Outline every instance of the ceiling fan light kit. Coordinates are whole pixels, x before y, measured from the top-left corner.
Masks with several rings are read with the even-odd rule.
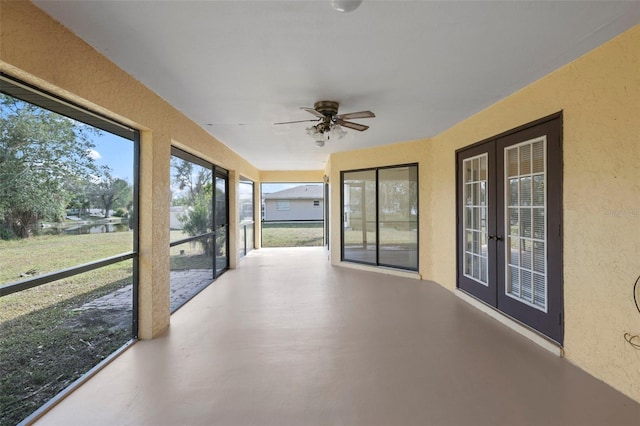
[[[326,141],[333,140],[340,140],[348,133],[342,129],[340,125],[336,124],[329,124],[322,122],[314,126],[308,127],[306,130],[307,134],[313,138],[316,142],[316,146],[320,147],[324,146]]]
[[[306,129],[307,134],[313,138],[316,142],[316,146],[323,147],[328,140],[340,140],[348,133],[342,128],[345,127],[360,131],[368,130],[369,126],[344,120],[346,119],[363,118],[372,118],[376,115],[370,111],[361,111],[337,115],[338,111],[339,103],[334,101],[319,101],[315,103],[313,108],[305,107],[300,108],[315,116],[317,120],[304,120],[276,123],[274,125],[297,123],[302,122],[317,121],[317,124],[311,126]]]
[[[331,6],[336,10],[342,12],[350,12],[358,8],[362,2],[362,0],[331,0]]]

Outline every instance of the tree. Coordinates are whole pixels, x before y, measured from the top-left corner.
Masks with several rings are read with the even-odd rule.
[[[182,195],[174,198],[174,202],[178,199],[187,205],[192,205],[204,190],[204,187],[212,181],[212,174],[211,170],[197,165],[189,161],[174,157],[171,159],[171,165],[174,170],[173,175],[173,181],[177,186]]]
[[[35,232],[37,223],[44,220],[57,221],[64,217],[64,210],[70,199],[70,193],[64,189],[64,181],[73,178],[87,178],[95,170],[94,161],[89,154],[94,145],[90,135],[100,134],[98,130],[90,126],[82,125],[71,119],[12,97],[0,94],[0,237],[5,238],[15,237],[24,238]]]
[[[133,191],[131,185],[125,180],[113,177],[111,173],[111,169],[107,166],[103,166],[100,170],[100,174],[99,181],[94,184],[93,192],[94,204],[101,207],[105,210],[105,218],[109,218],[109,213],[113,208],[124,207],[130,204],[133,196]]]
[[[184,231],[190,236],[195,236],[211,232],[213,228],[212,189],[211,183],[204,186],[202,190],[188,209],[185,214],[179,216],[178,219],[181,223]],[[211,237],[200,241],[206,254],[210,256],[213,252],[214,245]]]
[[[178,196],[173,196],[173,204],[187,206],[186,212],[178,218],[183,227],[183,231],[190,236],[202,235],[213,231],[213,189],[212,170],[173,156],[171,163],[173,170],[172,179],[179,192]],[[208,255],[212,255],[216,245],[213,236],[199,240],[203,247],[204,252]],[[216,188],[216,198],[222,197],[220,189]],[[216,211],[217,218],[221,218],[220,211]]]
[[[91,182],[85,179],[71,178],[66,181],[64,186],[66,191],[70,194],[70,198],[66,208],[69,209],[73,209],[78,211],[78,217],[82,218],[87,216],[91,205],[91,192],[93,185]]]

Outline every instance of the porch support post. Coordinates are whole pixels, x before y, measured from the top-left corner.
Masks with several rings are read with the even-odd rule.
[[[169,250],[170,164],[171,140],[167,133],[142,131],[140,137],[140,192],[139,225],[138,335],[140,339],[151,339],[156,337],[168,328],[170,319],[170,255]]]
[[[239,200],[238,194],[239,180],[239,174],[234,170],[230,170],[228,176],[228,226],[229,228],[227,237],[229,245],[229,251],[228,256],[230,269],[235,269],[237,265],[239,254],[238,247],[239,233],[239,216],[238,212]]]

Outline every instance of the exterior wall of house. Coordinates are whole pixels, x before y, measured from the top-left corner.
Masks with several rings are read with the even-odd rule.
[[[265,216],[267,221],[286,220],[323,220],[324,216],[323,200],[319,197],[320,203],[320,213],[317,212],[318,207],[314,207],[311,199],[309,202],[312,207],[307,209],[307,205],[306,201],[301,203],[294,203],[295,200],[290,200],[291,208],[289,211],[277,211],[275,200],[265,200]],[[282,170],[278,171],[260,171],[260,179],[262,183],[317,183],[322,182],[325,175],[324,170],[299,170],[285,171]]]
[[[0,71],[140,130],[140,215],[139,334],[141,338],[152,338],[162,333],[169,326],[169,262],[170,148],[172,144],[201,157],[230,171],[230,217],[236,217],[235,187],[239,173],[255,181],[259,181],[258,170],[121,69],[28,1],[4,1],[0,1]],[[231,221],[229,235],[236,235],[237,222]],[[235,241],[231,241],[230,253],[235,253]]]
[[[420,191],[420,275],[455,290],[455,150],[561,110],[564,120],[564,265],[565,355],[570,361],[640,402],[640,353],[622,339],[625,332],[640,334],[640,316],[634,307],[632,289],[640,268],[640,56],[640,25],[433,138],[367,150],[332,155],[325,171],[297,172],[260,172],[132,77],[29,2],[1,0],[0,5],[0,71],[141,130],[140,196],[141,200],[140,245],[139,335],[143,338],[159,336],[169,325],[169,266],[170,148],[172,144],[230,170],[230,217],[237,217],[235,191],[240,174],[257,182],[320,181],[326,172],[331,182],[331,262],[340,262],[340,170],[418,162]],[[236,223],[232,220],[229,235],[237,235]],[[259,227],[259,207],[256,203],[256,221]]]
[[[183,225],[180,219],[185,213],[186,208],[183,206],[174,206],[170,208],[169,217],[169,223],[170,229],[175,230],[179,230],[183,229]]]
[[[265,221],[285,221],[289,220],[293,221],[300,220],[314,220],[318,221],[323,220],[324,205],[321,197],[317,199],[282,199],[284,200],[269,199],[265,200]],[[289,205],[289,210],[278,210],[278,201],[287,201]],[[314,206],[314,201],[318,201],[319,206]]]
[[[420,181],[420,272],[423,278],[435,281],[453,291],[456,287],[456,255],[455,150],[557,112],[563,111],[563,144],[564,170],[563,195],[565,355],[568,360],[640,402],[640,352],[624,341],[624,333],[640,334],[640,316],[633,301],[633,285],[640,271],[640,26],[636,26],[607,43],[438,135],[422,141],[354,152],[334,154],[330,160],[331,200],[340,200],[340,171],[367,167],[418,161]],[[334,202],[331,207],[331,247],[340,247],[340,205]],[[339,252],[332,250],[332,263],[339,263]]]
[[[290,171],[260,171],[260,180],[264,183],[283,183],[290,182],[297,183],[310,182],[314,183],[323,182],[324,171],[320,170],[294,170]]]

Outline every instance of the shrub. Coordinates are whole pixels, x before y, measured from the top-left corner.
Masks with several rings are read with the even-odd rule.
[[[118,208],[111,216],[123,218],[124,216],[125,218],[128,216],[128,212],[123,208]]]
[[[212,231],[212,198],[210,193],[202,193],[197,196],[192,204],[182,216],[181,214],[178,218],[183,227],[183,231],[191,236],[195,236],[210,232]],[[213,255],[214,243],[212,238],[207,238],[199,241],[203,246],[204,251],[208,255]]]

